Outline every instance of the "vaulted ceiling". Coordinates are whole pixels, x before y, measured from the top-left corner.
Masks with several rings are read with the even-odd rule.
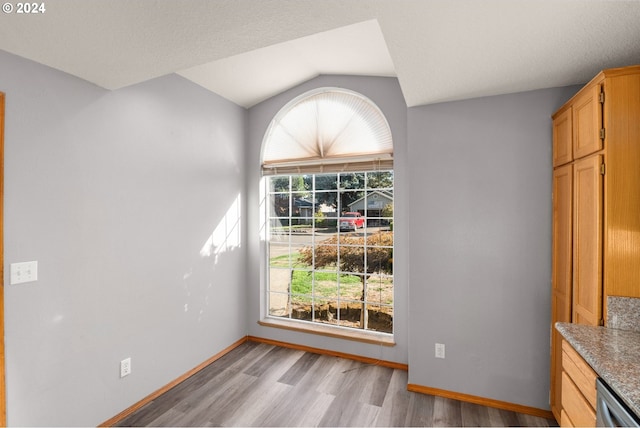
[[[601,69],[640,63],[640,1],[590,0],[46,0],[44,14],[1,13],[0,18],[0,49],[63,71],[112,90],[175,72],[246,108],[320,74],[340,74],[397,77],[408,106],[560,86],[586,82]]]

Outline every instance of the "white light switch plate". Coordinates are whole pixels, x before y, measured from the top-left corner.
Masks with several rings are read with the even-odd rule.
[[[435,346],[435,357],[444,359],[445,357],[445,346],[444,344],[436,343]]]
[[[17,284],[29,282],[37,281],[38,277],[38,261],[31,261],[30,262],[12,263],[10,266],[10,284]]]

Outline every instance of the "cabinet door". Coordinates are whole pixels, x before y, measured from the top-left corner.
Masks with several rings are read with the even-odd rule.
[[[571,162],[573,159],[572,136],[572,109],[569,107],[553,119],[553,167]]]
[[[597,405],[596,379],[599,377],[591,367],[566,340],[562,344],[563,355],[562,364],[563,370],[572,380],[591,407],[595,409]]]
[[[602,316],[602,236],[603,188],[603,177],[601,173],[602,155],[595,155],[575,162],[574,171],[574,211],[573,234],[573,322],[579,324],[600,325]]]
[[[575,160],[603,149],[603,141],[600,137],[600,131],[602,128],[602,106],[600,102],[601,85],[594,85],[593,87],[587,88],[583,94],[576,98],[572,106],[573,136],[573,155]]]
[[[562,350],[561,346],[562,338],[560,334],[554,327],[556,322],[571,322],[572,298],[572,212],[573,164],[568,164],[554,170],[553,181],[552,277],[551,330],[551,409],[556,419],[560,421],[561,397]]]
[[[561,418],[559,419],[561,428],[562,427],[573,427],[575,426],[571,420],[569,418],[564,410],[561,413]]]
[[[563,388],[562,409],[571,422],[569,424],[581,427],[596,427],[596,415],[594,410],[589,404],[580,391],[572,381],[565,371],[563,373],[562,384]]]

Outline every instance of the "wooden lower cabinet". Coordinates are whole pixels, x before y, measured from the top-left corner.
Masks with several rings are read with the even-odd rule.
[[[596,423],[596,381],[597,375],[593,370],[566,341],[562,341],[562,406],[560,422],[560,426],[570,426],[595,427]]]
[[[574,427],[575,425],[569,418],[564,410],[561,411],[560,422],[560,426],[563,427]]]

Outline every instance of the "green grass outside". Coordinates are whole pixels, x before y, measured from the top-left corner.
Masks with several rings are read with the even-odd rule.
[[[315,272],[315,290],[313,287],[314,277],[311,271],[303,270],[294,270],[292,273],[291,291],[293,300],[299,303],[311,303],[311,295],[315,294],[316,298],[323,297],[329,300],[336,300],[338,296],[342,299],[356,301],[361,299],[362,287],[362,281],[361,276],[355,275],[343,274],[339,276],[340,289],[338,294],[338,289],[337,272]],[[375,281],[370,281],[368,285],[369,293],[374,293],[383,291],[394,284],[392,280],[385,280],[381,282]],[[289,255],[285,254],[270,259],[270,267],[289,268]],[[300,261],[300,253],[294,253],[291,255],[292,261],[291,267],[301,269],[310,268],[310,266]],[[392,297],[383,302],[389,304],[393,304]],[[335,266],[325,268],[328,270],[336,267]]]
[[[310,272],[306,271],[293,271],[292,280],[292,294],[311,295],[313,290],[318,295],[334,299],[337,295],[337,274],[328,272],[315,272],[315,290],[312,289],[313,285],[313,279],[314,275]],[[340,275],[340,282],[341,286],[353,284],[358,284],[358,290],[362,282],[359,276],[351,275]]]
[[[285,254],[283,255],[270,258],[270,267],[282,267],[289,268],[289,255]],[[309,266],[300,261],[300,253],[294,253],[291,255],[292,259],[292,267],[304,268],[304,267]]]

